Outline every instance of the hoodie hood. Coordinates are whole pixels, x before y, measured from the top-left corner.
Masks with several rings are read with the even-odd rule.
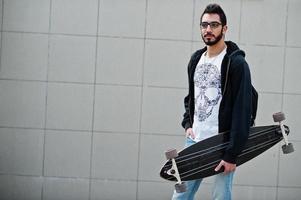
[[[230,58],[234,57],[238,55],[240,55],[244,57],[245,57],[245,52],[238,47],[234,42],[230,41],[225,41],[225,42],[227,46],[227,51],[226,55]],[[207,51],[207,46],[203,47],[205,48],[200,49],[193,54],[195,55],[191,56],[196,59],[198,61],[203,53],[206,51]]]
[[[225,42],[227,46],[227,53],[230,58],[234,57],[238,55],[240,55],[244,57],[245,57],[245,52],[238,47],[234,42],[230,41],[225,41]]]

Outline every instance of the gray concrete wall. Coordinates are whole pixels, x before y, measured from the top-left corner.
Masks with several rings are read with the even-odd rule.
[[[71,199],[132,200],[170,199],[174,184],[163,180],[158,175],[158,171],[165,160],[164,151],[171,147],[181,149],[184,142],[184,131],[180,126],[183,110],[183,98],[187,91],[186,66],[191,54],[197,49],[203,47],[199,34],[199,16],[209,1],[191,0],[1,0],[1,15],[0,116],[0,200],[22,199],[37,200]],[[273,124],[272,113],[279,111],[285,111],[287,118],[286,124],[291,127],[291,138],[297,152],[290,155],[282,155],[280,144],[253,160],[237,169],[233,191],[234,199],[255,200],[284,200],[300,199],[301,191],[301,176],[299,169],[301,162],[301,138],[300,134],[301,92],[300,66],[301,60],[300,14],[301,0],[237,0],[223,1],[219,0],[227,15],[229,28],[226,39],[236,41],[247,54],[246,58],[250,65],[254,85],[259,91],[259,104],[257,125]],[[212,178],[205,180],[198,194],[199,199],[210,199],[210,193]]]

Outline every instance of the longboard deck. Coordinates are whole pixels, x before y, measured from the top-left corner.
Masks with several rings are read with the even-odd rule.
[[[230,134],[229,132],[225,132],[197,143],[180,151],[175,159],[180,176],[182,181],[194,180],[196,179],[203,178],[214,175],[221,172],[215,172],[215,168],[221,160],[226,148],[229,143]],[[282,133],[279,125],[273,125],[269,126],[265,126],[251,127],[249,136],[246,144],[243,150],[239,155],[237,159],[237,166],[238,166],[254,158],[270,148],[276,144],[283,139]],[[162,168],[160,172],[161,177],[167,180],[174,181],[178,181],[173,175],[169,175],[168,171],[172,166],[171,160],[168,160]],[[288,135],[289,129],[286,125],[285,130]]]

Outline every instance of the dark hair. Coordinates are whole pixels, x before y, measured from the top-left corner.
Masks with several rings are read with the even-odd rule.
[[[223,10],[220,6],[221,5],[215,4],[208,4],[201,16],[200,20],[202,20],[203,15],[207,13],[208,14],[218,14],[220,18],[221,22],[223,26],[227,24],[227,21],[226,16]]]

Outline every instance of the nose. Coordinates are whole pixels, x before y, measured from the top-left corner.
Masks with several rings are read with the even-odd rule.
[[[212,30],[210,25],[208,24],[205,30],[208,32],[209,30],[211,33]]]
[[[202,34],[206,35],[209,34],[207,33],[212,34],[212,30],[210,26],[209,25],[205,28],[207,29],[202,29]]]

